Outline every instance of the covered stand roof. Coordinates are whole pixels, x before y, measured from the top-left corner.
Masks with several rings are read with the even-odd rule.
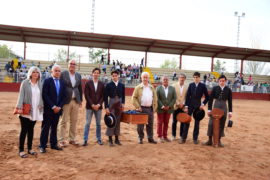
[[[37,43],[61,45],[74,46],[103,48],[112,49],[127,50],[148,52],[172,54],[219,58],[231,59],[235,59],[257,61],[270,62],[270,50],[266,50],[223,46],[204,44],[175,41],[133,37],[125,36],[91,33],[71,31],[68,31],[45,29],[4,25],[0,25],[0,40],[15,41],[22,42]]]

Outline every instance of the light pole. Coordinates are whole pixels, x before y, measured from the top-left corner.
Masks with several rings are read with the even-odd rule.
[[[237,17],[238,18],[238,22],[237,27],[238,27],[237,34],[237,40],[236,44],[237,42],[237,47],[239,47],[239,43],[240,33],[240,22],[241,18],[244,18],[245,17],[245,13],[244,12],[240,15],[241,14],[238,14],[237,10],[234,14],[236,18]],[[237,71],[238,63],[237,59],[236,61],[235,59],[235,68],[234,66],[235,73]]]

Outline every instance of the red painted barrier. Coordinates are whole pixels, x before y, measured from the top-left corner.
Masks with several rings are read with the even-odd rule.
[[[270,94],[252,93],[243,93],[233,92],[233,99],[240,99],[257,100],[265,100],[270,101]],[[0,83],[0,92],[18,92],[20,88],[20,83]],[[126,96],[131,96],[134,90],[134,88],[129,88],[128,86],[125,90],[126,94]],[[83,84],[83,90],[86,81],[83,80],[82,86]]]

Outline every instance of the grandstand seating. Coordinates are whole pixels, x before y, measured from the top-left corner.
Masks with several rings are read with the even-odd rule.
[[[188,82],[192,81],[192,76],[195,70],[187,70],[171,69],[167,69],[165,70],[161,68],[155,68],[151,67],[146,69],[153,74],[152,75],[153,77],[156,73],[159,76],[166,75],[172,78],[174,70],[177,74],[181,73],[185,73],[187,77]],[[83,75],[89,75],[93,68],[97,67],[97,66],[101,68],[102,65],[98,64],[82,63],[78,63],[77,70],[78,71]],[[28,60],[24,60],[23,62],[25,63],[27,67],[31,66],[32,62],[33,61],[37,65],[39,61],[41,65],[41,70],[43,70],[53,62],[51,61],[46,61]],[[270,76],[262,75],[252,75],[253,79],[253,82],[257,82],[259,83],[266,82],[270,83]],[[12,59],[1,59],[0,57],[0,68],[3,72],[6,63]],[[68,68],[67,67],[67,63],[65,62],[57,62],[62,68],[63,70]],[[234,78],[234,73],[225,73],[228,79],[232,80],[233,82]],[[212,73],[208,71],[200,71],[201,75],[202,79],[204,74]],[[244,81],[248,83],[248,75],[249,77],[248,73],[245,77],[244,75]],[[108,65],[107,68],[107,72],[111,72],[109,70],[111,69],[112,65]]]

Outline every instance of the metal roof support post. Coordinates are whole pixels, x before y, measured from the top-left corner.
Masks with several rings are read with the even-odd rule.
[[[212,57],[211,60],[211,72],[213,72],[214,62],[214,57]]]
[[[147,67],[147,54],[148,52],[146,50],[145,55],[145,59],[144,57],[145,61],[145,65],[143,66]]]
[[[24,59],[26,59],[26,42],[24,40]]]
[[[179,61],[180,59],[179,64],[179,68],[181,71],[182,67],[182,54],[180,54],[180,58]]]
[[[108,48],[108,54],[107,61],[110,62],[110,48]]]
[[[69,56],[70,58],[69,51],[69,46],[68,44],[67,57],[67,63],[69,60]]]
[[[243,65],[244,59],[242,59],[241,62],[240,73],[243,74]]]

